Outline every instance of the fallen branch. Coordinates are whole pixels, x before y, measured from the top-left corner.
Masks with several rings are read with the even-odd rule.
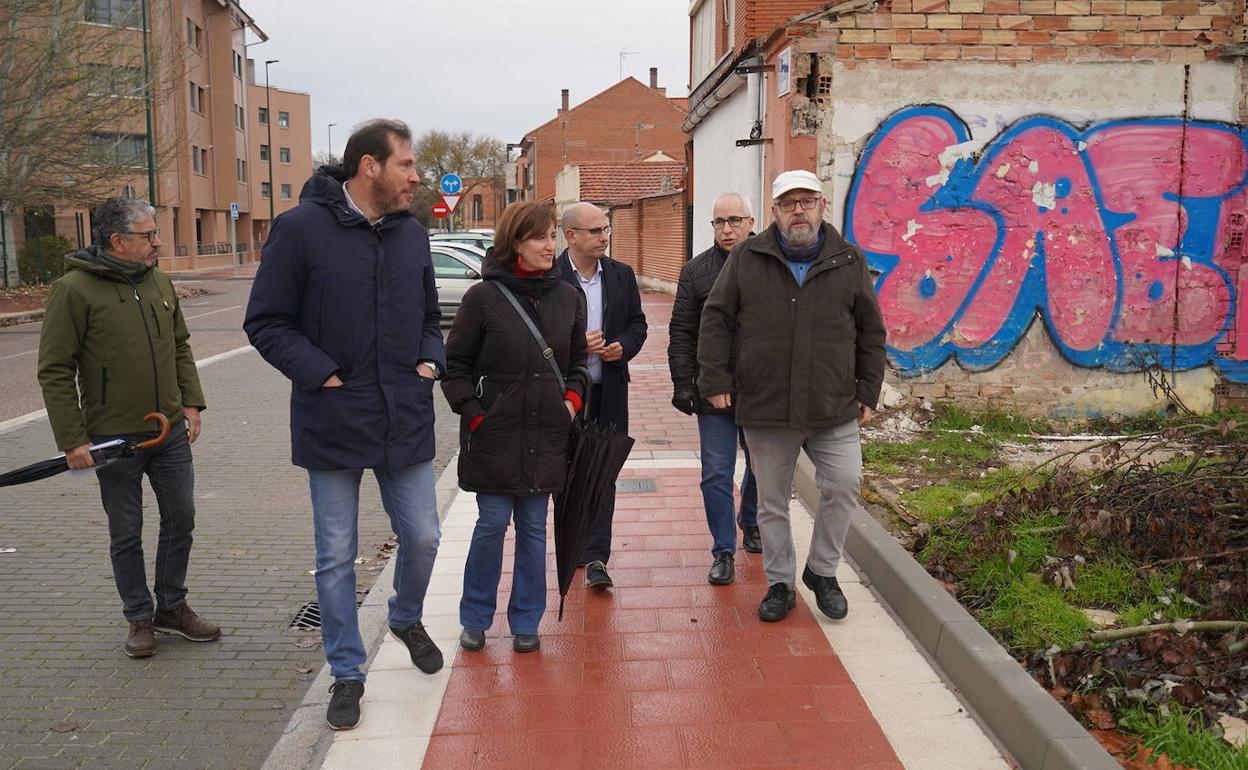
[[[1244,553],[1248,553],[1248,547],[1242,547],[1214,553],[1202,554],[1191,556],[1177,557],[1158,561],[1138,567],[1136,571],[1141,571],[1152,568],[1172,564],[1203,560],[1210,560]]]
[[[1248,622],[1216,620],[1212,621],[1178,621],[1170,623],[1156,624],[1115,629],[1108,629],[1094,632],[1089,636],[1090,640],[1098,642],[1108,642],[1143,636],[1156,631],[1169,631],[1182,634],[1192,632],[1219,632],[1242,631],[1248,630]]]

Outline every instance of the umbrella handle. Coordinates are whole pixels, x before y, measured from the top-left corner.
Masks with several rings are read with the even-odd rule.
[[[160,430],[158,436],[135,445],[135,449],[148,449],[161,445],[166,439],[169,432],[169,421],[162,413],[156,412],[146,414],[143,420],[159,422]]]

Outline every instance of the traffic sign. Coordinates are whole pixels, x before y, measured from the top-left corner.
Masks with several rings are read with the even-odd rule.
[[[437,203],[433,205],[432,210],[433,215],[438,218],[445,218],[450,212],[446,205],[441,203]]]
[[[451,195],[459,193],[462,188],[462,180],[456,173],[447,173],[440,179],[440,188],[443,193]]]
[[[442,197],[442,202],[446,205],[448,212],[454,212],[460,199],[463,197],[459,195],[444,195]]]
[[[230,202],[230,216],[231,220],[237,221],[239,218],[239,204],[236,202]]]

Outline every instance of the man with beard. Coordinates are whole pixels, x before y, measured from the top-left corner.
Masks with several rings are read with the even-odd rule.
[[[389,630],[407,645],[414,665],[429,675],[443,668],[443,656],[422,626],[423,604],[440,539],[432,461],[435,449],[432,388],[446,366],[427,231],[409,212],[418,177],[409,128],[398,120],[374,120],[359,127],[347,141],[341,169],[324,166],[302,189],[299,206],[277,218],[264,248],[243,327],[260,355],[292,381],[291,426],[293,463],[308,470],[316,551],[316,583],[325,652],[334,680],[326,718],[333,729],[352,729],[359,723],[366,654],[358,623],[354,564],[358,548],[358,492],[363,471],[371,468],[398,543],[393,597],[389,604]]]
[[[739,431],[731,408],[717,409],[700,397],[697,388],[697,345],[702,308],[720,271],[733,248],[752,234],[754,220],[748,203],[739,193],[729,192],[716,197],[712,208],[713,246],[682,266],[669,327],[669,368],[674,388],[673,406],[686,414],[697,416],[700,441],[701,488],[708,525],[711,534],[713,563],[708,574],[708,583],[722,586],[733,582],[735,574],[734,557],[736,550],[733,497],[733,479],[736,462]],[[757,521],[757,492],[747,450],[741,492],[741,509],[735,523],[743,529],[742,546],[747,552],[758,553],[762,550]]]
[[[819,610],[835,620],[847,615],[847,603],[835,577],[851,516],[860,510],[861,450],[858,428],[873,416],[885,372],[885,329],[864,255],[822,218],[827,207],[816,175],[797,169],[780,174],[773,183],[773,225],[732,251],[705,305],[699,339],[700,390],[717,409],[735,405],[737,421],[744,429],[759,492],[759,522],[768,590],[757,611],[761,621],[780,621],[795,606],[796,558],[789,517],[789,504],[798,451],[804,450],[815,465],[820,498],[814,517],[814,529],[802,581],[814,593]]]

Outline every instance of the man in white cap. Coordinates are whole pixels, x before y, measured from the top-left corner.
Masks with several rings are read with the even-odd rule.
[[[757,611],[761,621],[780,621],[795,606],[796,558],[789,517],[789,503],[798,452],[804,449],[815,465],[820,498],[814,517],[814,532],[801,580],[814,593],[819,610],[835,620],[845,617],[848,605],[835,577],[851,517],[858,511],[862,466],[859,426],[872,418],[885,373],[885,328],[864,254],[822,218],[827,206],[818,177],[807,170],[782,172],[773,182],[772,225],[733,249],[704,307],[698,345],[699,389],[717,409],[734,405],[737,422],[743,427],[757,481],[764,568],[770,586]]]

